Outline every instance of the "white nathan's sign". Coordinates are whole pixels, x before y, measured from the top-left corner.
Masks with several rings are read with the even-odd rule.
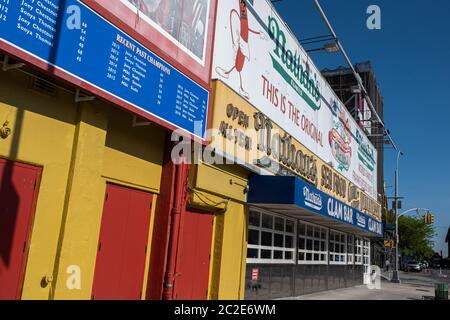
[[[218,1],[213,72],[213,79],[221,80],[248,101],[325,162],[330,164],[353,183],[362,189],[369,195],[377,200],[377,151],[338,98],[304,50],[280,18],[273,6],[265,0],[244,1],[240,0]]]

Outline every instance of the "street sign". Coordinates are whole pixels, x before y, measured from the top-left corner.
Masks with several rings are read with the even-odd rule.
[[[384,240],[384,247],[387,248],[393,248],[395,246],[394,241],[395,240]]]
[[[253,269],[252,270],[252,280],[254,281],[258,281],[259,275],[259,269],[255,269],[257,268]]]

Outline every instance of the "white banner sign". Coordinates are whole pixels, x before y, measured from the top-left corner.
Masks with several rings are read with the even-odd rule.
[[[377,199],[377,151],[338,98],[304,50],[286,26],[270,3],[265,0],[244,1],[240,0],[218,1],[213,70],[213,79],[221,80],[243,97],[306,147],[375,199]]]

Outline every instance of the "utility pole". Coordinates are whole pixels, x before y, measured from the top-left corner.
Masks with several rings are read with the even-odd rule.
[[[400,217],[410,212],[411,212],[415,211],[419,216],[419,211],[425,211],[428,213],[426,214],[431,214],[430,209],[422,208],[414,208],[399,214],[398,213],[397,209],[395,210],[396,214],[396,238],[397,240],[395,248],[396,257],[396,261],[395,270],[393,273],[393,278],[392,276],[391,282],[396,283],[400,283],[399,273],[398,264],[399,241],[398,228],[398,222]],[[397,202],[396,200],[393,201]]]
[[[398,151],[397,158],[397,162],[395,174],[395,194],[394,198],[395,226],[395,233],[396,237],[395,250],[395,269],[392,277],[391,282],[396,283],[400,283],[399,272],[399,242],[398,221],[399,223],[398,209],[399,205],[398,204],[399,197],[398,196],[398,181],[399,159],[401,154],[402,156],[404,152]]]

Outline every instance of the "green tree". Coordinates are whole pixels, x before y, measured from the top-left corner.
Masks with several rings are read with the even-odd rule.
[[[404,216],[399,218],[399,226],[400,248],[401,253],[406,256],[410,256],[418,260],[429,259],[433,254],[433,243],[432,239],[435,234],[434,228],[432,225],[428,225],[424,223],[423,219]]]
[[[395,224],[395,214],[393,210],[389,210],[386,208],[385,207],[382,211],[382,221],[383,221],[388,224]]]

